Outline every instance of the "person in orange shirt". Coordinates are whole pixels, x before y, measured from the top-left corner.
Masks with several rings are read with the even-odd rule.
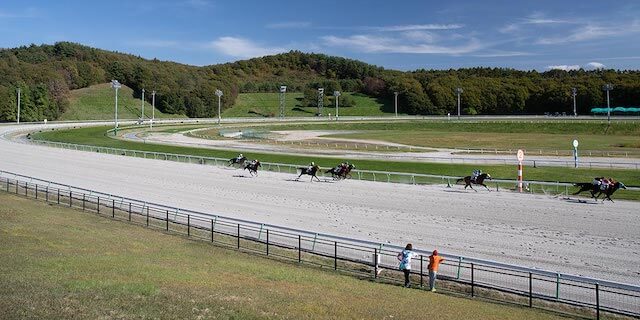
[[[429,263],[428,267],[429,273],[429,283],[431,293],[436,291],[435,285],[439,264],[444,261],[445,261],[445,259],[438,255],[438,251],[434,250],[431,256],[429,256]]]

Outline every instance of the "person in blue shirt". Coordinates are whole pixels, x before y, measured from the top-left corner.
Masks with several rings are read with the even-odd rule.
[[[419,255],[411,250],[413,250],[411,242],[405,246],[404,250],[397,255],[398,260],[400,261],[399,268],[404,274],[405,282],[404,287],[410,288],[410,281],[411,263],[412,259]]]

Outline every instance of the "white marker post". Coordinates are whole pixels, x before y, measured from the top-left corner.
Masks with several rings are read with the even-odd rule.
[[[518,169],[518,179],[517,177],[518,183],[518,192],[522,193],[523,185],[523,165],[522,163],[524,159],[524,151],[520,149],[517,151]]]
[[[578,140],[574,139],[573,141],[574,153],[574,167],[577,168],[578,166],[578,153],[577,148],[579,144]]]

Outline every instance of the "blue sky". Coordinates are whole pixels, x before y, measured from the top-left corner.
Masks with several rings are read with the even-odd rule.
[[[376,1],[282,1],[162,0],[110,1],[50,0],[32,1],[2,0],[0,4],[0,47],[9,48],[24,45],[71,41],[99,48],[194,65],[207,65],[295,50],[322,53],[356,59],[388,68],[402,70],[441,69],[482,66],[544,70],[586,68],[640,69],[640,1],[632,0],[600,1],[533,1]]]

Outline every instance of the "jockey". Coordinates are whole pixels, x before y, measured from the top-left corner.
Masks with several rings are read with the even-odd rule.
[[[315,162],[312,161],[310,165],[308,166],[307,171],[312,171],[313,167],[315,167]]]
[[[604,177],[595,177],[592,182],[593,185],[596,186],[600,186]]]
[[[244,155],[241,153],[236,157],[236,161],[239,162],[240,162],[243,157],[244,159]]]
[[[479,169],[474,169],[476,170],[473,170],[471,178],[472,181],[475,182],[477,177],[481,175],[482,173],[483,172]]]
[[[608,188],[610,184],[610,179],[607,179],[603,178],[602,180],[601,178],[600,190],[602,191],[606,191]]]

